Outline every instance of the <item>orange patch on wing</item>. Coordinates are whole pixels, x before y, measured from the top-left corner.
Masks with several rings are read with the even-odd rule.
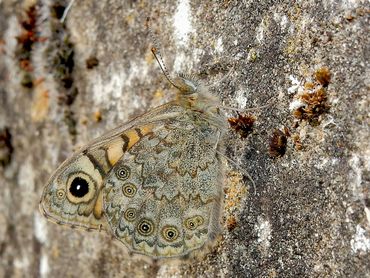
[[[125,135],[129,138],[128,149],[129,149],[140,140],[140,138],[137,132],[135,131],[137,130],[132,129],[125,132]]]
[[[97,199],[93,210],[93,215],[94,213],[95,218],[100,219],[102,217],[103,207],[103,198],[102,191],[100,191]]]
[[[109,162],[111,165],[115,165],[120,158],[124,155],[123,151],[125,142],[121,137],[118,138],[112,142],[110,144],[106,151],[107,151],[107,155]],[[126,148],[124,149],[129,149],[138,142],[141,138],[139,133],[134,129],[130,129],[123,133],[128,139],[128,144]],[[142,126],[136,129],[139,129],[142,136],[144,136],[152,132],[153,125],[145,125],[147,126]]]
[[[140,129],[143,136],[144,136],[150,133],[151,131],[152,133],[153,125],[145,125],[147,126],[142,126],[138,128]]]
[[[123,148],[124,142],[121,138],[117,138],[117,139],[110,143],[109,146],[106,151],[107,151],[107,155],[109,162],[111,165],[115,165],[119,159],[123,156]]]

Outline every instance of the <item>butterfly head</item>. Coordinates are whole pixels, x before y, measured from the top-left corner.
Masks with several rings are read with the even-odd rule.
[[[174,80],[173,84],[178,90],[177,99],[182,105],[193,110],[214,114],[217,110],[220,105],[220,101],[218,97],[210,92],[209,87],[201,81],[191,76],[180,75]]]
[[[178,77],[174,79],[174,86],[180,90],[181,94],[185,95],[189,95],[198,93],[200,88],[202,87],[202,86],[201,82],[197,79],[191,76],[181,75],[178,76]]]

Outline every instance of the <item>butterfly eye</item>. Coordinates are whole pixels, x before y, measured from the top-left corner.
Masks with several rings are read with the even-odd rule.
[[[59,189],[56,194],[57,194],[57,198],[60,199],[64,199],[65,195],[65,191],[63,189]]]
[[[136,216],[136,209],[132,208],[128,208],[125,212],[124,214],[124,218],[128,221],[132,221],[135,220]]]
[[[139,233],[143,236],[148,236],[153,233],[154,229],[154,225],[151,220],[146,219],[144,219],[140,221],[137,227]]]
[[[137,190],[135,185],[131,183],[128,183],[124,185],[122,189],[123,193],[125,196],[130,198],[134,196]]]
[[[162,235],[164,238],[166,240],[170,242],[176,240],[178,238],[179,234],[178,229],[172,226],[167,226],[162,229]]]
[[[121,180],[125,180],[129,178],[130,174],[130,168],[124,165],[122,165],[116,170],[116,174],[117,178]]]

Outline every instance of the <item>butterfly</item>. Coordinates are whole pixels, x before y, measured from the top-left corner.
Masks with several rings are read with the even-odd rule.
[[[126,246],[130,252],[143,254],[155,259],[188,256],[213,242],[221,230],[221,212],[223,200],[224,173],[222,159],[223,134],[226,129],[226,118],[220,110],[220,98],[210,92],[209,87],[200,81],[186,76],[179,76],[173,81],[161,66],[166,78],[177,88],[177,94],[175,99],[142,115],[90,142],[61,164],[48,181],[43,191],[40,203],[40,210],[45,217],[55,223],[88,229],[105,231]],[[152,52],[160,64],[156,49],[152,48]]]

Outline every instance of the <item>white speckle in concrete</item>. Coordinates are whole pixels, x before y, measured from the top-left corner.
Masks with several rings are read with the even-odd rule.
[[[14,59],[14,55],[12,55],[16,52],[17,42],[17,38],[21,32],[21,28],[18,20],[16,16],[12,16],[7,19],[7,24],[4,26],[8,26],[4,33],[2,38],[5,46],[2,46],[4,53],[7,53],[9,55],[1,55],[1,59],[3,59],[5,65],[8,71],[7,74],[7,82],[9,82],[9,88],[17,88],[17,84],[20,82],[19,77],[19,66],[16,62],[17,59]],[[13,98],[17,96],[17,94],[7,94],[7,100],[11,103],[13,102]],[[1,118],[0,123],[3,124]],[[1,4],[4,1],[0,1]]]
[[[34,215],[34,226],[35,236],[40,243],[46,243],[47,239],[47,238],[46,219],[37,211]]]
[[[31,162],[30,158],[26,158],[20,166],[18,178],[18,183],[22,189],[33,193],[35,184],[34,181],[34,172],[33,165]]]
[[[352,252],[356,253],[359,252],[369,252],[370,250],[370,238],[368,233],[364,228],[359,225],[357,225],[356,228],[356,232],[351,241],[351,246]]]
[[[281,29],[285,30],[287,28],[288,22],[288,17],[285,15],[284,14],[281,18],[281,19],[280,23]]]
[[[128,75],[126,80],[124,80],[125,86],[131,86],[132,81],[134,78],[138,78],[143,79],[146,77],[147,77],[148,69],[149,69],[145,60],[143,60],[136,62],[132,62],[131,65],[129,75]]]
[[[173,18],[173,23],[175,31],[174,33],[177,39],[176,41],[179,46],[183,46],[187,44],[189,39],[189,34],[193,31],[191,22],[192,20],[190,5],[189,0],[179,0],[176,12]]]
[[[234,98],[238,104],[238,108],[243,109],[245,108],[248,98],[246,96],[246,92],[243,90],[239,90],[235,92],[235,98]]]
[[[352,192],[354,199],[362,202],[364,206],[364,211],[366,216],[367,222],[366,229],[370,231],[370,214],[369,210],[366,206],[365,201],[364,201],[366,197],[365,193],[368,188],[363,188],[367,185],[363,178],[363,171],[370,171],[370,152],[367,148],[366,150],[359,154],[354,153],[349,161],[349,163],[351,170],[349,173],[350,188]],[[362,242],[369,252],[370,240],[370,236],[369,234],[367,240],[359,240],[363,237],[359,236],[362,235],[360,232],[362,228],[358,226],[357,233],[356,231],[357,238],[355,235],[353,246],[358,246],[355,248],[363,250],[360,244]],[[364,234],[365,237],[365,231]]]
[[[303,88],[300,81],[294,76],[290,75],[289,78],[291,82],[292,86],[287,89],[289,90],[287,90],[289,94],[297,93],[298,92],[302,89],[303,89]]]
[[[288,94],[297,94],[297,95],[304,91],[304,88],[300,81],[294,76],[290,75],[289,78],[291,82],[292,86],[287,89]],[[296,98],[290,103],[289,108],[292,111],[301,107],[305,105],[306,104],[297,98]]]
[[[223,41],[221,37],[219,37],[216,42],[215,48],[216,52],[220,53],[223,52],[224,48],[223,45]]]
[[[305,103],[297,99],[294,99],[289,105],[289,110],[292,111],[304,106],[305,106]]]
[[[256,29],[256,39],[258,43],[262,43],[262,42],[264,38],[264,32],[266,27],[265,22],[266,21],[262,20]]]
[[[45,144],[46,148],[47,146],[48,154],[48,159],[44,162],[50,171],[49,167],[53,168],[58,166],[60,162],[59,159],[60,149],[55,147],[55,142],[48,139],[47,137]]]
[[[360,156],[354,153],[349,161],[349,165],[351,166],[352,170],[350,173],[350,179],[352,187],[353,188],[351,188],[354,195],[354,196],[358,197],[356,198],[357,200],[359,196],[356,196],[361,192],[362,174],[362,170],[361,165]]]
[[[29,268],[30,264],[30,262],[26,254],[23,254],[25,255],[21,258],[15,258],[13,262],[13,264],[16,269],[22,269],[24,270]]]
[[[41,257],[40,262],[40,276],[43,277],[48,277],[49,269],[48,258],[47,256],[43,254]]]
[[[370,225],[370,209],[366,207],[364,209],[368,225]]]
[[[299,136],[302,141],[306,139],[308,131],[308,125],[304,125],[306,126],[301,127],[299,131]]]
[[[276,11],[273,15],[274,19],[277,23],[280,23],[280,26],[282,30],[285,30],[287,28],[288,24],[289,23],[288,18],[285,14],[281,14],[277,12]]]
[[[122,99],[124,90],[124,88],[132,86],[132,81],[136,78],[144,79],[147,75],[148,71],[148,67],[145,61],[136,61],[138,62],[131,61],[129,74],[126,74],[125,70],[116,67],[112,68],[106,70],[111,73],[109,79],[98,74],[92,77],[91,80],[93,95],[94,103],[98,106],[107,108],[111,103],[108,103],[107,100],[116,99]]]
[[[19,205],[20,211],[25,212],[29,212],[30,216],[34,209],[34,203],[32,197],[36,195],[35,188],[35,171],[34,164],[32,161],[31,157],[27,157],[27,158],[23,160],[22,164],[20,166],[17,178],[18,184],[21,190],[21,196],[18,197],[23,200]]]
[[[330,161],[328,158],[324,157],[320,158],[319,158],[315,164],[314,166],[315,168],[323,170],[327,165]]]
[[[173,265],[168,265],[165,264],[161,265],[156,276],[157,277],[171,277],[175,278],[176,277],[180,277],[181,275],[180,271],[178,267],[179,266]]]
[[[333,116],[329,115],[322,121],[321,125],[322,124],[323,129],[327,128],[328,127],[337,126],[336,122]]]
[[[365,5],[366,2],[368,5],[369,1],[368,0],[363,1],[355,0],[344,0],[339,2],[342,9],[354,9],[360,7],[361,5]],[[328,3],[332,2],[334,5],[338,5],[338,2],[335,0],[333,0]],[[339,10],[339,7],[338,8]]]
[[[182,52],[178,52],[175,59],[174,63],[173,68],[176,73],[183,73],[183,66],[187,60],[187,59],[186,55]]]
[[[270,247],[271,233],[271,226],[268,220],[267,220],[262,217],[258,217],[257,222],[258,220],[258,222],[255,228],[256,228],[258,235],[258,240],[257,238],[258,243],[260,243],[265,251]]]
[[[332,158],[331,161],[331,165],[334,166],[339,164],[340,160],[337,158]]]
[[[124,84],[127,77],[124,72],[116,69],[111,70],[107,69],[110,73],[111,72],[109,80],[104,80],[101,75],[97,75],[94,77],[93,90],[93,97],[94,101],[97,106],[102,106],[110,99],[109,95],[115,98],[117,98],[121,96]]]

